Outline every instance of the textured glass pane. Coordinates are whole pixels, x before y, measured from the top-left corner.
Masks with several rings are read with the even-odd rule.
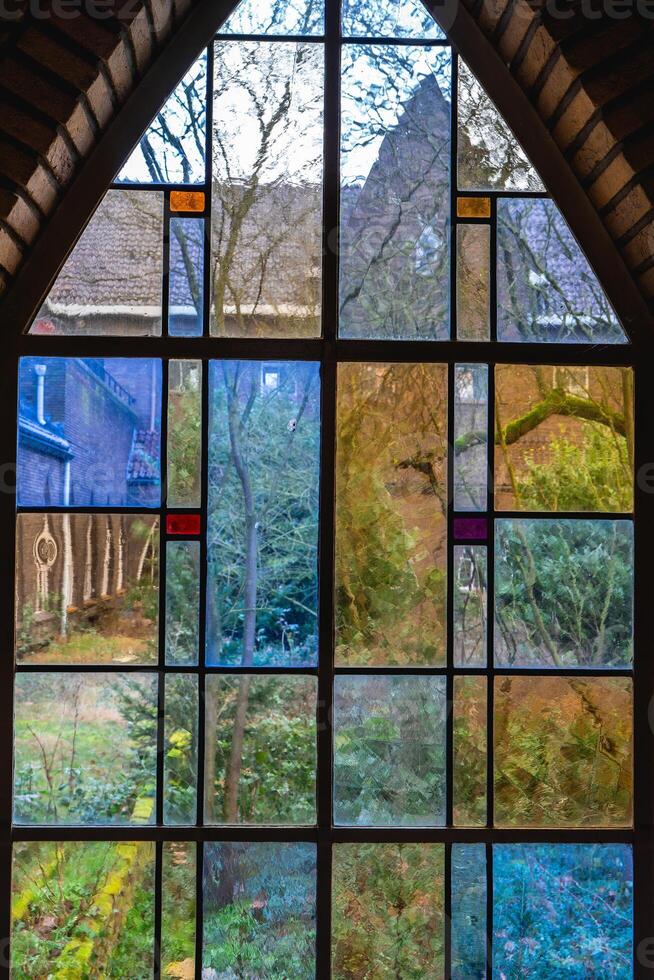
[[[459,58],[458,155],[458,187],[463,190],[500,190],[539,191],[544,189],[539,177],[504,120],[484,90],[463,60]]]
[[[73,842],[17,842],[13,847],[12,887],[11,975],[13,979],[102,977],[108,980],[147,980],[153,972],[154,926],[154,843]]]
[[[197,664],[199,648],[200,559],[200,543],[196,541],[168,541],[166,548],[166,625],[165,640],[167,665],[188,666]]]
[[[435,21],[425,8],[420,0],[342,0],[343,34],[357,36],[393,38],[440,38],[444,36]]]
[[[162,913],[161,936],[161,976],[183,980],[195,980],[196,881],[196,844],[178,841],[163,843],[162,856]]]
[[[438,977],[443,975],[444,957],[444,854],[442,845],[408,844],[339,844],[333,849],[332,886],[332,977],[336,980],[352,980],[365,977],[385,978]]]
[[[556,205],[551,200],[521,198],[498,200],[498,339],[502,341],[565,343],[626,343],[627,339],[608,300],[591,268]]]
[[[153,824],[156,762],[156,677],[147,674],[71,673],[17,674],[15,685],[15,737],[14,816],[18,824]]]
[[[632,817],[632,681],[625,678],[543,677],[505,677],[496,679],[495,696],[495,816],[497,825],[520,827],[628,827]]]
[[[582,520],[538,520],[521,519],[496,521],[495,566],[495,660],[498,665],[537,667],[624,667],[631,665],[633,653],[633,526],[630,521]]]
[[[316,845],[305,843],[207,843],[204,848],[203,977],[246,977],[250,980],[270,980],[274,977],[311,978],[315,975]]]
[[[343,48],[343,88],[341,154],[340,283],[340,332],[343,337],[394,339],[444,339],[449,336],[450,198],[450,49],[362,45]]]
[[[396,676],[337,676],[335,680],[334,709],[334,805],[335,823],[344,825],[411,826],[443,826],[445,811],[446,686],[444,677]]]
[[[270,337],[304,337],[320,335],[322,240],[323,98],[324,59],[322,45],[312,44],[225,41],[216,43],[214,87],[212,241],[212,334],[224,336]]]
[[[452,948],[451,957],[452,967],[451,980],[486,980],[486,909],[487,893],[486,870],[486,845],[474,844],[453,844],[451,852],[451,942]]]
[[[180,674],[168,674],[165,679],[164,748],[164,822],[170,825],[195,824],[197,816],[198,714],[198,679],[196,675]]]
[[[110,664],[153,664],[157,661],[158,632],[159,520],[152,517],[123,514],[26,514],[18,514],[16,560],[16,660],[23,664],[99,665]]]
[[[493,976],[526,977],[538,980],[545,977],[570,978],[584,977],[625,978],[632,976],[633,940],[633,873],[631,848],[621,844],[514,844],[495,846],[493,864],[494,909]]]
[[[204,251],[205,223],[203,219],[172,217],[170,221],[169,258],[168,331],[171,336],[201,336],[203,332],[204,292]]]
[[[32,357],[21,358],[19,373],[19,414],[17,464],[17,498],[21,506],[91,506],[96,507],[129,506],[157,507],[160,502],[160,458],[161,363],[155,359],[117,358]]]
[[[212,824],[310,824],[315,822],[316,716],[316,679],[308,676],[258,676],[244,675],[208,676],[206,683],[205,708],[205,821]]]
[[[233,14],[229,16],[219,31],[225,34],[255,34],[279,36],[284,35],[320,35],[324,29],[324,0],[272,0],[264,5],[258,0],[241,0]]]
[[[109,190],[101,202],[63,266],[30,329],[35,334],[153,336],[161,334],[163,255],[163,193],[132,190]]]
[[[454,547],[454,618],[453,622],[454,638],[454,662],[456,666],[485,666],[487,662],[487,554],[485,546],[468,545]]]
[[[199,508],[201,501],[201,450],[202,428],[202,361],[169,361],[168,406],[167,500],[168,507]]]
[[[119,182],[160,183],[181,183],[194,184],[203,183],[205,178],[206,90],[207,57],[204,51],[191,67],[165,102],[116,178]]]
[[[485,826],[487,821],[486,802],[487,762],[487,684],[485,676],[455,676],[454,681],[453,732],[454,736],[453,781],[454,824],[460,826]]]
[[[461,511],[487,511],[487,479],[488,473],[487,454],[488,432],[488,366],[476,364],[457,364],[454,369],[454,509]]]
[[[225,361],[210,364],[210,397],[207,630],[207,661],[211,664],[283,666],[315,664],[317,656],[317,582],[318,492],[320,437],[320,384],[318,364],[299,362],[249,362]]]
[[[490,228],[484,225],[460,224],[457,229],[457,336],[459,340],[470,341],[484,341],[490,339]]]
[[[630,368],[600,367],[561,367],[521,365],[498,365],[496,369],[495,499],[497,509],[531,511],[581,511],[630,512],[633,506],[633,448],[634,442],[633,373]]]
[[[443,365],[415,364],[351,364],[339,364],[338,382],[336,540],[336,662],[351,665],[443,664],[445,657],[446,549],[447,370]]]

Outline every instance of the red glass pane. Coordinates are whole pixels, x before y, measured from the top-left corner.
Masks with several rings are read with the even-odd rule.
[[[201,514],[167,514],[166,529],[168,535],[199,535],[201,531]]]

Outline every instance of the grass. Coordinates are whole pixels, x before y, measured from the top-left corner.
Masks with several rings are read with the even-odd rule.
[[[21,656],[19,661],[24,664],[44,665],[71,664],[86,665],[139,664],[150,665],[157,661],[156,642],[154,638],[135,637],[118,634],[107,634],[89,630],[73,632],[68,638],[56,638],[41,649]]]

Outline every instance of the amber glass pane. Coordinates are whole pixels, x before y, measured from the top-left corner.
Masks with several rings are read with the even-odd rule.
[[[457,197],[457,216],[460,218],[490,218],[491,214],[491,203],[490,198],[482,197]]]
[[[454,547],[454,618],[453,622],[454,636],[454,663],[458,666],[485,666],[487,661],[487,547],[475,545],[463,545]]]
[[[109,190],[100,204],[65,263],[36,317],[29,332],[38,334],[148,336],[161,335],[161,321],[163,262],[163,194],[159,192],[130,190]]]
[[[220,41],[216,43],[214,84],[211,302],[212,314],[211,332],[221,336],[280,337],[317,336],[320,332],[321,270],[322,253],[323,47],[315,44]]]
[[[495,497],[497,509],[532,511],[587,511],[630,512],[633,506],[633,371],[629,368],[605,367],[562,367],[522,365],[498,365],[496,369]]]
[[[111,664],[153,664],[157,661],[158,634],[159,521],[153,517],[124,514],[51,514],[23,513],[17,519],[16,580],[16,660],[22,664],[98,665]]]
[[[198,679],[196,675],[184,674],[168,674],[165,679],[164,748],[164,823],[171,825],[188,825],[196,823],[197,813],[198,720]]]
[[[195,972],[196,879],[196,844],[179,841],[163,843],[162,863],[161,975],[179,980],[194,980]]]
[[[441,977],[444,964],[444,850],[441,844],[341,844],[334,847],[332,879],[332,977],[336,980],[350,980],[354,978]]]
[[[457,229],[457,336],[459,340],[470,341],[482,341],[490,339],[490,227],[479,225],[459,225]]]
[[[207,677],[205,707],[205,822],[212,824],[310,824],[315,822],[316,740],[316,682],[314,677],[294,676],[215,675]]]
[[[168,406],[168,507],[194,508],[200,506],[201,490],[202,385],[202,363],[198,361],[174,361],[169,361]]]
[[[627,678],[519,677],[497,677],[495,688],[495,817],[497,825],[520,827],[626,827],[632,822],[632,682]]]
[[[340,332],[343,337],[393,339],[444,339],[449,336],[450,202],[450,110],[451,57],[449,49],[402,46],[348,45],[343,48],[343,97],[341,139]]]
[[[454,680],[454,741],[453,782],[454,824],[460,826],[485,826],[487,821],[486,806],[487,744],[487,724],[487,682],[484,676],[456,676]]]
[[[447,387],[447,371],[441,364],[340,364],[338,378],[336,544],[336,655],[338,663],[352,665],[442,664],[445,658]]]
[[[194,191],[170,191],[170,209],[174,212],[200,212],[204,211],[205,205],[205,196],[204,192]]]
[[[14,979],[100,977],[112,980],[151,977],[153,972],[155,847],[151,842],[73,842],[22,842],[14,845],[12,871],[11,975]]]

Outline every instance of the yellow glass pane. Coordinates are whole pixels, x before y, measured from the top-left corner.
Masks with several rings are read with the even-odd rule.
[[[490,218],[491,214],[491,202],[489,197],[459,197],[457,200],[457,216],[460,218]]]

